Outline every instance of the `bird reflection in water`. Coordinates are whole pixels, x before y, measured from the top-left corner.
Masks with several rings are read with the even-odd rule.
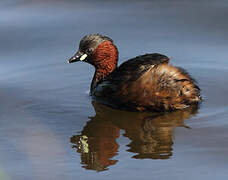
[[[125,131],[124,136],[128,137],[131,141],[127,146],[129,147],[128,151],[136,154],[131,158],[142,159],[168,159],[172,154],[173,137],[172,136],[175,127],[184,127],[189,128],[184,125],[184,120],[189,118],[193,115],[197,113],[198,107],[196,106],[192,106],[181,111],[177,111],[166,113],[132,112],[119,111],[100,104],[95,102],[92,102],[96,115],[89,120],[79,135],[72,136],[70,140],[77,152],[81,154],[81,162],[84,168],[99,171],[107,170],[109,166],[113,165],[118,162],[112,158],[117,155],[119,146],[116,140],[119,137],[121,129]]]

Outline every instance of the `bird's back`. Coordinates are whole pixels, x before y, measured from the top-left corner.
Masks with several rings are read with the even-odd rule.
[[[200,101],[200,90],[193,79],[189,76],[187,72],[181,68],[178,68],[168,64],[169,58],[160,54],[146,54],[129,60],[125,62],[117,68],[104,80],[99,83],[93,94],[97,99],[102,101],[102,102],[117,108],[122,109],[141,111],[149,110],[156,111],[165,111],[169,110],[182,109],[194,103],[194,104]]]

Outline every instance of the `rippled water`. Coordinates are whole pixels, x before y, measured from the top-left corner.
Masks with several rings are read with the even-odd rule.
[[[81,1],[39,0],[35,1],[23,0],[2,0],[0,4],[0,52],[1,56],[0,71],[0,178],[4,179],[127,179],[227,179],[228,145],[227,99],[228,83],[227,77],[228,53],[227,48],[228,26],[226,21],[228,5],[227,1],[196,0],[190,1],[181,0],[169,1],[148,0],[136,1]],[[79,41],[85,34],[100,32],[113,38],[119,49],[120,55],[120,62],[132,57],[149,52],[159,52],[170,56],[172,64],[186,68],[198,82],[201,88],[204,100],[200,107],[192,107],[184,111],[162,114],[127,112],[110,109],[91,101],[88,95],[91,79],[94,69],[86,63],[66,64],[67,59],[76,51]]]

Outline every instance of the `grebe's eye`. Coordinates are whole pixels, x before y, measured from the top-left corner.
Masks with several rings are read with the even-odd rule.
[[[90,48],[88,50],[87,48],[87,53],[90,54],[94,51],[92,50],[94,49]]]

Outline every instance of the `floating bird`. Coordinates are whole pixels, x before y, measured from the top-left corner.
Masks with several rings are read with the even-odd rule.
[[[71,63],[79,61],[87,62],[95,67],[95,73],[92,80],[90,91],[91,96],[100,103],[105,104],[114,108],[133,111],[169,111],[186,108],[193,104],[197,104],[201,101],[200,90],[195,80],[182,68],[173,66],[169,64],[169,58],[164,55],[156,53],[142,55],[128,60],[117,67],[118,59],[118,50],[112,39],[106,36],[98,34],[89,34],[82,38],[79,45],[79,49],[75,55],[69,59],[68,63]]]

